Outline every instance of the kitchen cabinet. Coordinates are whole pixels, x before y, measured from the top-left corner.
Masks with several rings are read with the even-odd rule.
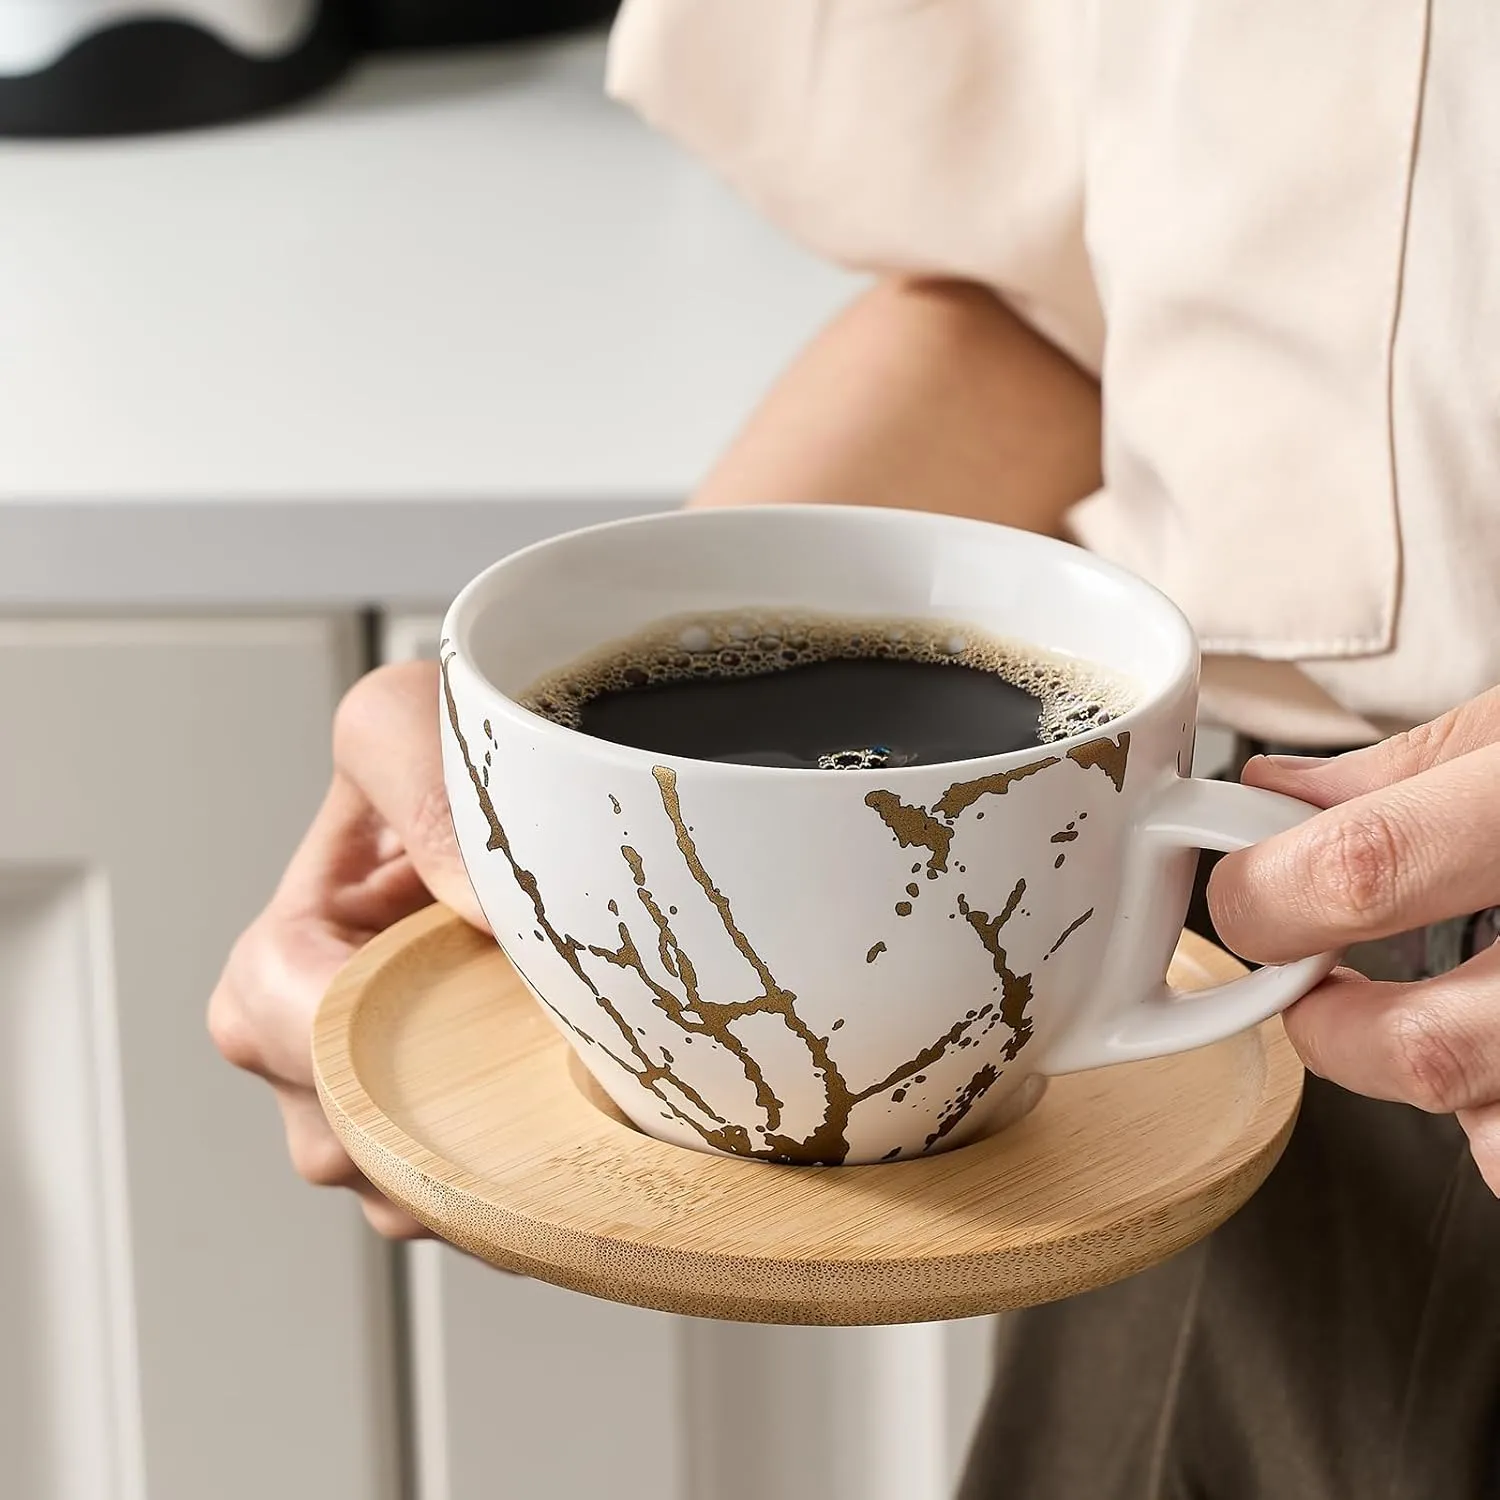
[[[233,937],[264,900],[327,781],[329,713],[361,664],[354,620],[292,616],[251,619],[19,619],[0,622],[0,1229],[0,1494],[10,1500],[399,1499],[391,1251],[370,1238],[354,1205],[298,1186],[282,1159],[274,1105],[262,1086],[225,1068],[204,1033],[204,1006]]]

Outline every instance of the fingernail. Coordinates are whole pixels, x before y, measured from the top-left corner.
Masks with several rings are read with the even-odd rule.
[[[1272,754],[1259,757],[1278,769],[1294,772],[1309,770],[1326,763],[1325,757],[1295,755]]]

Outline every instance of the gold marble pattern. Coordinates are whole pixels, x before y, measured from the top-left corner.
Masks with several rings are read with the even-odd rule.
[[[455,653],[444,649],[442,672],[447,719],[488,831],[486,850],[501,857],[533,912],[536,935],[553,949],[593,999],[602,1024],[586,1031],[532,987],[546,1007],[587,1047],[597,1047],[708,1146],[737,1155],[796,1164],[840,1164],[847,1158],[849,1117],[857,1104],[885,1093],[898,1102],[938,1061],[956,1050],[967,1050],[1000,1023],[1010,1034],[997,1054],[978,1067],[944,1104],[923,1149],[928,1151],[955,1130],[1032,1038],[1032,975],[1013,969],[1000,935],[1024,898],[1027,881],[1018,878],[1002,908],[992,916],[958,892],[957,910],[994,965],[999,1000],[980,1004],[878,1080],[857,1084],[848,1079],[831,1051],[831,1036],[820,1036],[797,1011],[797,994],[775,975],[737,919],[730,899],[706,867],[683,811],[674,769],[653,767],[658,797],[684,866],[715,912],[724,933],[753,973],[755,994],[730,1001],[703,994],[696,965],[673,929],[672,914],[656,899],[642,854],[627,842],[619,846],[661,969],[672,983],[664,983],[646,963],[630,923],[610,900],[614,932],[608,941],[588,942],[553,926],[536,876],[519,863],[489,793],[489,755],[477,765],[463,728],[448,669]],[[750,1082],[762,1120],[753,1130],[724,1118],[684,1075],[670,1046],[647,1047],[618,1004],[582,963],[584,953],[635,976],[686,1046],[697,1036],[724,1047]],[[926,848],[928,880],[946,874],[956,819],[985,795],[1006,795],[1015,784],[1061,762],[1049,754],[1018,768],[951,785],[931,809],[906,805],[891,791],[873,791],[863,798],[903,849]],[[820,1081],[822,1115],[810,1130],[799,1132],[785,1128],[786,1105],[734,1026],[750,1016],[775,1016],[805,1052],[809,1072]],[[1122,789],[1130,736],[1094,740],[1067,753],[1082,768],[1099,767]],[[1052,953],[1093,914],[1091,909],[1072,922],[1053,945]],[[873,964],[886,946],[877,940],[865,956]],[[613,811],[621,813],[620,799],[610,796]]]

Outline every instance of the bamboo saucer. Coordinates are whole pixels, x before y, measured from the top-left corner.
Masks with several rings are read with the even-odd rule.
[[[416,914],[368,944],[335,979],[315,1022],[314,1059],[321,1100],[349,1154],[375,1185],[445,1239],[495,1265],[602,1297],[678,1313],[765,1323],[874,1324],[972,1316],[1058,1299],[1131,1275],[1200,1239],[1237,1209],[1263,1181],[1284,1148],[1301,1101],[1302,1069],[1278,1022],[1197,1052],[1053,1080],[1034,1110],[1014,1126],[976,1144],[921,1160],[866,1167],[794,1168],[708,1155],[652,1140],[618,1118],[491,940],[438,906]],[[1178,987],[1197,988],[1244,972],[1235,960],[1203,940],[1184,934],[1172,971]]]

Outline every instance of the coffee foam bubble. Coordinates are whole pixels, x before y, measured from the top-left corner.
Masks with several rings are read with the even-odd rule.
[[[1039,739],[1048,744],[1106,724],[1132,707],[1136,694],[1121,676],[1098,666],[997,637],[976,628],[947,620],[859,617],[787,611],[741,610],[674,616],[543,677],[518,697],[519,705],[563,727],[579,729],[585,704],[605,694],[700,678],[724,679],[759,676],[824,661],[875,658],[965,666],[996,675],[1040,701]]]

